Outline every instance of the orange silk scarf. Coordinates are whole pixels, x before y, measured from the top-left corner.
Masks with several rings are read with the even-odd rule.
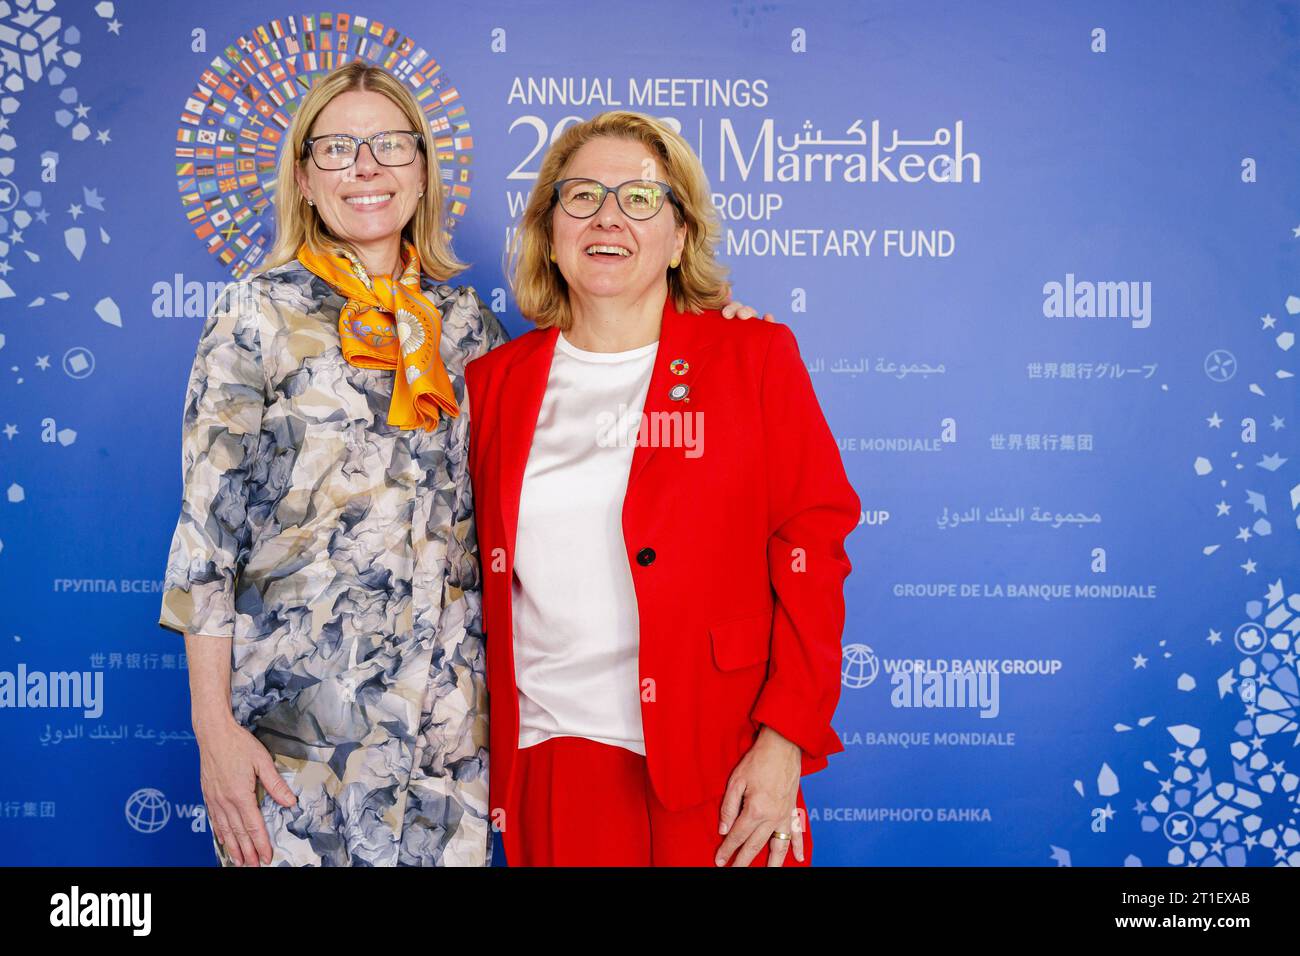
[[[341,347],[345,360],[359,368],[395,370],[394,384],[387,420],[390,425],[405,429],[424,428],[431,431],[437,427],[441,412],[455,418],[459,411],[452,386],[440,357],[441,314],[421,291],[421,266],[418,252],[413,244],[403,238],[404,270],[396,283],[389,276],[370,277],[360,260],[344,249],[335,250],[343,255],[318,255],[302,244],[296,254],[301,264],[347,299],[338,319]]]

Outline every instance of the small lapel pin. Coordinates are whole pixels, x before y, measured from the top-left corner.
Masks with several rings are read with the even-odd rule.
[[[669,395],[670,399],[674,401],[680,401],[686,398],[689,392],[689,386],[683,383],[678,383],[670,388]]]
[[[686,374],[689,370],[689,365],[687,361],[679,358],[673,360],[670,364],[669,368],[672,373],[679,376]]]

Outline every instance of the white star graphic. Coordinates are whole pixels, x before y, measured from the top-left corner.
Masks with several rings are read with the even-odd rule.
[[[7,438],[11,441],[18,432],[17,426],[13,424],[6,424],[3,431]]]
[[[1216,411],[1208,418],[1206,420],[1210,427],[1215,428],[1219,428],[1223,420],[1218,416]]]

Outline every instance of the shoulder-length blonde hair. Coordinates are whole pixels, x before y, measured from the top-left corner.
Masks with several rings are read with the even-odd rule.
[[[424,196],[417,201],[415,212],[403,228],[402,237],[413,243],[419,254],[423,272],[435,280],[445,281],[468,267],[455,257],[443,220],[444,198],[436,152],[429,126],[410,89],[386,70],[356,59],[338,67],[316,82],[302,99],[281,148],[275,186],[276,234],[272,249],[254,274],[260,273],[296,258],[298,248],[305,242],[312,251],[329,256],[332,247],[343,246],[360,259],[359,252],[352,243],[333,235],[314,208],[307,205],[294,176],[295,168],[312,160],[303,155],[303,145],[318,115],[339,94],[352,91],[372,91],[384,95],[400,109],[413,129],[423,134],[425,166]]]
[[[729,299],[725,268],[714,255],[722,231],[710,198],[710,188],[701,163],[688,143],[668,126],[644,114],[630,111],[607,111],[565,130],[546,153],[535,184],[508,251],[506,269],[520,312],[540,329],[558,325],[563,331],[571,327],[572,315],[567,283],[552,260],[552,219],[556,185],[573,155],[585,144],[599,137],[614,137],[640,142],[661,164],[664,178],[679,203],[671,203],[677,224],[687,227],[679,268],[669,269],[668,286],[677,310],[696,312],[725,305]]]

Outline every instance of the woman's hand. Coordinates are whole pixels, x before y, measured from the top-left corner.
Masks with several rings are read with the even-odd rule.
[[[744,320],[756,317],[758,313],[754,309],[732,299],[722,308],[721,313],[726,319],[737,318]],[[762,316],[764,321],[774,322],[775,320],[771,313],[766,313]],[[728,285],[726,293],[730,300],[731,293]]]
[[[194,721],[201,762],[201,788],[215,834],[237,866],[257,866],[259,862],[269,864],[272,858],[271,844],[255,793],[258,779],[277,803],[287,807],[296,803],[296,796],[276,769],[270,753],[252,733],[228,716]]]
[[[802,862],[804,857],[801,821],[796,814],[802,754],[799,747],[765,724],[753,745],[732,772],[722,803],[719,832],[726,835],[716,855],[715,865],[726,866],[729,858],[740,849],[733,866],[749,866],[766,842],[769,846],[768,866],[782,866],[788,849],[792,843],[796,859]],[[777,831],[790,834],[789,840],[773,836]]]

